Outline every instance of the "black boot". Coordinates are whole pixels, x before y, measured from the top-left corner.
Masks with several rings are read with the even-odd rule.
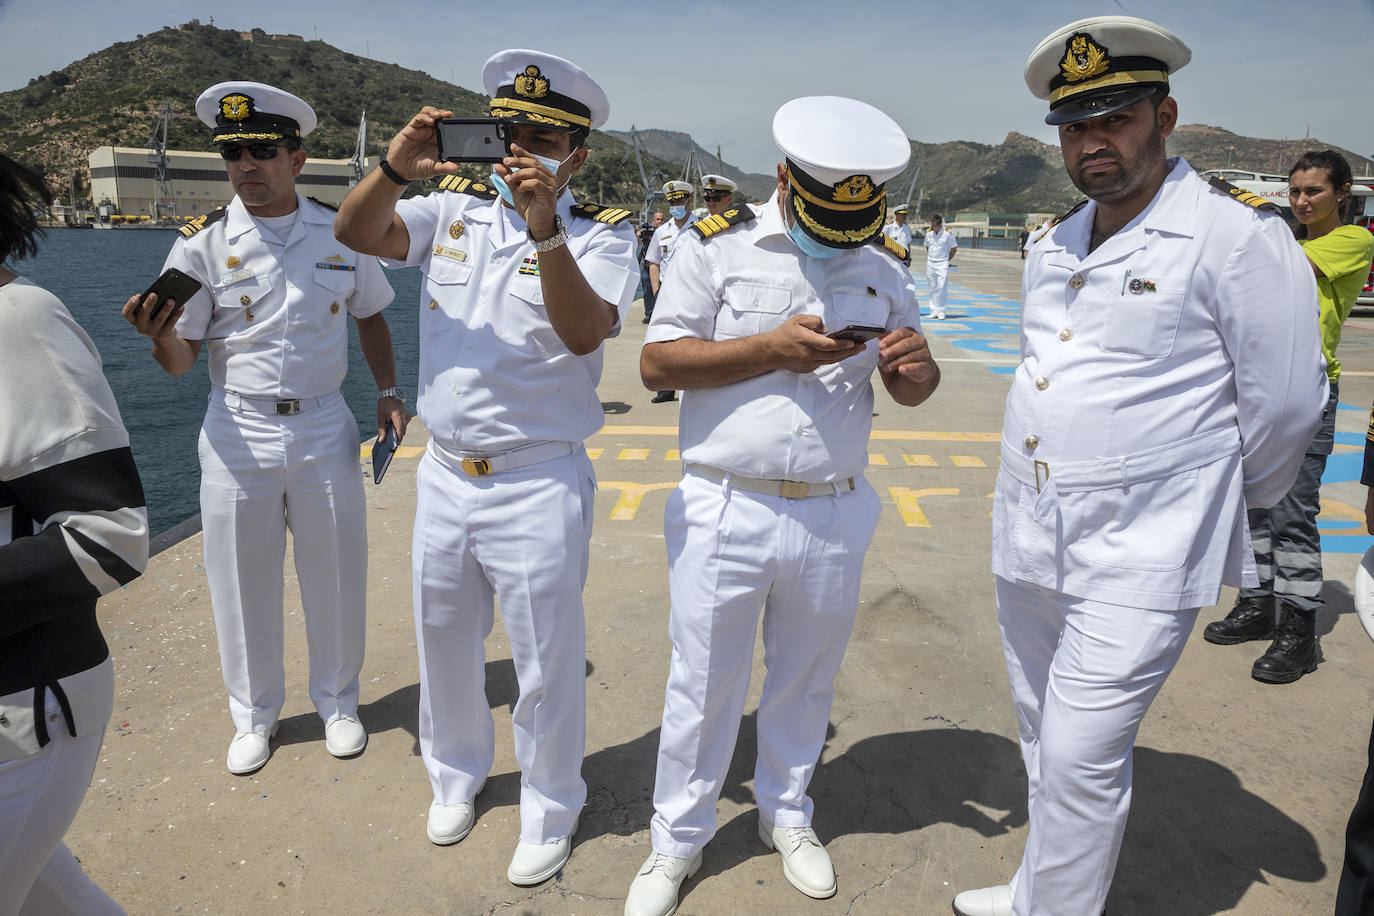
[[[1269,649],[1253,665],[1252,678],[1267,683],[1290,683],[1316,670],[1319,644],[1315,632],[1315,610],[1301,611],[1281,601],[1279,619],[1274,640]]]
[[[1220,645],[1231,645],[1253,640],[1273,639],[1275,635],[1274,599],[1268,595],[1261,597],[1239,597],[1231,610],[1225,618],[1211,623],[1205,627],[1203,636],[1206,641]]]

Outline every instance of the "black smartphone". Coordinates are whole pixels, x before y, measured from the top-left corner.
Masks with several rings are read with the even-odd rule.
[[[380,441],[374,442],[372,450],[373,476],[374,484],[380,484],[399,445],[399,439],[395,427],[388,423],[385,435]]]
[[[167,300],[173,300],[178,305],[183,305],[201,289],[202,285],[197,279],[175,268],[169,268],[161,274],[140,297],[140,305],[149,294],[156,294],[158,298],[154,304],[154,314],[160,311]]]
[[[509,125],[505,120],[496,118],[443,118],[436,121],[435,127],[439,158],[444,161],[462,162],[495,163],[509,155]]]
[[[853,325],[848,326],[825,334],[828,338],[838,340],[849,340],[858,343],[865,343],[869,340],[886,335],[886,330],[881,327]]]

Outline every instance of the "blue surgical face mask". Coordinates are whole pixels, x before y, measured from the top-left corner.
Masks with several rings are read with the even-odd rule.
[[[501,199],[507,204],[514,207],[513,196],[511,190],[503,178],[493,169],[489,177],[489,181],[496,190]]]
[[[511,190],[503,178],[493,170],[490,176],[490,181],[497,191],[502,200],[513,207],[514,203]],[[572,154],[565,160],[558,160],[530,153],[531,157],[535,159],[556,175],[559,169],[568,159],[572,158]],[[566,186],[566,182],[559,189],[559,193]]]
[[[836,257],[843,250],[823,245],[806,234],[799,223],[794,221],[788,228],[788,234],[791,239],[804,254],[817,259],[828,259]]]
[[[687,214],[687,209],[685,205],[669,206],[669,214],[675,219],[681,219],[685,218]]]

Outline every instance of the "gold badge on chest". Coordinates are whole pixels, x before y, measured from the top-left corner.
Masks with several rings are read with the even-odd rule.
[[[448,233],[451,239],[456,240],[462,237],[465,231],[465,223],[461,220],[456,220],[449,226]]]
[[[232,269],[239,266],[241,262],[237,256],[230,255],[230,256],[226,258],[225,264],[227,269]]]

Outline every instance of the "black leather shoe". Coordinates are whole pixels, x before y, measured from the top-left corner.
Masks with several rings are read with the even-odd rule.
[[[669,402],[677,400],[675,390],[659,390],[651,400],[652,403],[660,403]]]
[[[1260,682],[1280,684],[1293,682],[1316,670],[1319,653],[1319,643],[1315,633],[1315,611],[1300,611],[1280,601],[1280,613],[1274,641],[1266,652],[1252,666],[1252,677]]]
[[[1259,597],[1239,597],[1231,610],[1225,618],[1211,623],[1205,627],[1203,636],[1206,641],[1220,645],[1231,645],[1253,640],[1273,639],[1275,635],[1274,599],[1269,596]]]

